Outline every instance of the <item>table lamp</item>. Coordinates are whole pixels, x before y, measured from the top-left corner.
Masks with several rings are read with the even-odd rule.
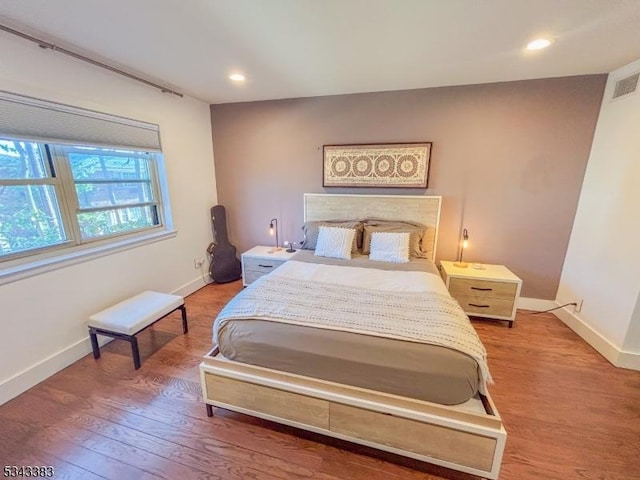
[[[454,262],[454,266],[461,268],[465,268],[469,266],[468,265],[467,263],[463,261],[463,255],[464,251],[468,246],[468,237],[469,239],[467,228],[463,229],[463,237],[462,244],[460,250],[459,257],[457,262]]]
[[[277,220],[278,219],[274,218],[270,220],[270,235],[273,236],[275,230],[275,246],[273,250],[271,251],[278,251],[281,249],[279,246],[278,231]]]

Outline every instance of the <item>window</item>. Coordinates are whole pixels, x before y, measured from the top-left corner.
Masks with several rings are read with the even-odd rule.
[[[13,138],[0,138],[0,261],[50,250],[93,242],[157,229],[163,225],[162,205],[158,183],[157,154],[138,151],[64,145],[20,140]]]
[[[52,165],[49,161],[44,146],[31,142],[25,142],[0,139],[0,259],[13,254],[63,244],[67,239],[60,208],[58,183],[52,172]]]
[[[87,148],[68,148],[53,149],[69,167],[73,181],[75,194],[71,200],[76,208],[76,217],[79,236],[83,241],[130,232],[160,225],[159,207],[153,159],[152,155],[147,153]]]
[[[89,258],[174,236],[167,193],[164,174],[159,125],[0,90],[0,285]]]

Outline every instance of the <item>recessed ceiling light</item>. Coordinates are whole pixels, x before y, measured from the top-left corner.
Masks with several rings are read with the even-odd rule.
[[[229,75],[229,79],[235,82],[242,82],[245,80],[245,76],[241,74],[237,73],[236,73]]]
[[[528,43],[526,48],[529,50],[537,50],[542,49],[547,47],[552,44],[551,40],[550,40],[542,38],[541,39],[537,39],[532,41]]]

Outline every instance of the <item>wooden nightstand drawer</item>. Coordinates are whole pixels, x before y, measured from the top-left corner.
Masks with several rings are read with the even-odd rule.
[[[471,316],[492,318],[509,321],[509,327],[513,326],[516,314],[516,308],[522,283],[521,279],[503,265],[492,265],[488,264],[480,265],[476,268],[471,266],[461,267],[450,261],[440,261],[442,277],[451,295],[457,300],[464,311]]]
[[[466,313],[471,315],[476,314],[485,316],[506,317],[511,317],[512,315],[514,304],[514,299],[504,299],[471,295],[462,295],[451,292],[451,295],[459,302],[461,307]]]
[[[462,278],[451,278],[449,284],[449,290],[452,296],[457,297],[459,295],[470,295],[478,297],[489,297],[499,299],[505,299],[513,301],[516,295],[518,284],[512,283]]]
[[[282,248],[277,250],[273,247],[261,246],[257,246],[243,253],[241,257],[242,261],[243,285],[246,286],[262,276],[275,270],[295,255],[295,252],[288,252]]]
[[[281,260],[246,257],[243,258],[243,263],[245,271],[249,270],[264,273],[268,273],[272,271],[276,268],[285,262]]]

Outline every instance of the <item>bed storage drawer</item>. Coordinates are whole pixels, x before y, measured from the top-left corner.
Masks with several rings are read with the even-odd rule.
[[[493,457],[497,442],[495,438],[485,437],[437,425],[429,424],[392,415],[336,403],[330,405],[331,430],[337,433],[363,439],[418,454],[482,470],[491,470]]]
[[[241,405],[246,409],[280,418],[288,419],[292,421],[325,429],[329,429],[329,401],[263,386],[244,382],[204,372],[204,377],[206,388],[206,398],[216,402],[233,406]]]
[[[202,389],[208,415],[213,416],[213,406],[254,416],[443,466],[486,478],[497,479],[507,434],[491,398],[487,397],[478,408],[464,409],[407,398],[237,362],[225,359],[215,347],[204,359],[200,367]]]

